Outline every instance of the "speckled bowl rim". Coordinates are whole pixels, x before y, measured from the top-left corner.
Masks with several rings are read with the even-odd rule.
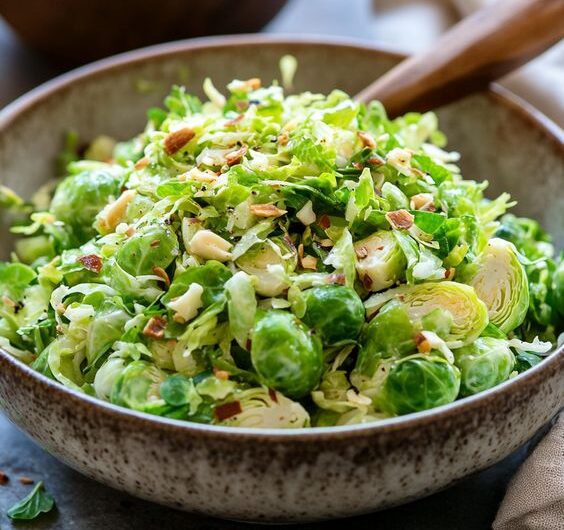
[[[537,384],[548,374],[558,369],[564,361],[564,344],[541,363],[512,379],[484,392],[426,411],[366,424],[302,429],[259,429],[210,425],[166,418],[117,406],[68,388],[38,373],[0,348],[0,363],[15,371],[20,377],[37,383],[55,394],[58,399],[70,400],[77,406],[85,405],[114,416],[116,420],[165,430],[186,431],[186,435],[234,440],[252,440],[256,442],[311,442],[364,437],[416,428],[428,423],[447,419],[472,410],[487,407],[501,397],[519,391],[520,386]],[[123,67],[198,49],[217,49],[234,47],[255,47],[264,44],[282,46],[318,46],[347,48],[370,55],[375,53],[388,58],[397,60],[405,58],[405,54],[387,47],[376,46],[360,40],[319,36],[287,36],[241,35],[233,36],[206,37],[156,45],[107,58],[73,70],[43,84],[20,97],[0,111],[0,131],[6,130],[12,122],[23,117],[51,96],[64,94],[73,84],[87,81]],[[505,107],[539,130],[542,134],[564,158],[564,131],[547,117],[507,89],[493,83],[487,94],[496,104]]]

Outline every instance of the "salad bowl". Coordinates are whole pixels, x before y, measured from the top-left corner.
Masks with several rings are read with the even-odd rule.
[[[435,409],[361,425],[314,428],[305,430],[253,429],[182,422],[120,408],[62,386],[41,375],[0,349],[0,405],[8,417],[50,453],[89,477],[148,500],[194,512],[247,521],[296,522],[349,516],[386,508],[430,494],[496,462],[528,440],[564,406],[564,351],[562,346],[541,363],[510,380],[484,392]],[[204,78],[210,76],[218,87],[233,79],[261,78],[268,81],[278,77],[278,61],[284,53],[297,57],[299,66],[294,89],[327,92],[336,87],[353,94],[403,58],[400,54],[352,42],[253,37],[228,37],[179,42],[141,50],[96,63],[49,82],[4,109],[0,115],[0,154],[1,182],[27,198],[56,175],[54,166],[65,132],[72,128],[86,142],[103,133],[124,140],[143,127],[146,109],[160,104],[171,84],[182,83],[197,94]],[[564,141],[562,131],[528,105],[498,86],[437,111],[451,148],[462,152],[462,169],[467,178],[488,179],[492,195],[508,190],[519,203],[515,212],[538,219],[553,236],[558,249],[564,245]],[[6,218],[2,225],[2,259],[8,258],[12,244]]]

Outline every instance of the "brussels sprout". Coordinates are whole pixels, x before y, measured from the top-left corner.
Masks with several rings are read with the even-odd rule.
[[[98,169],[90,171],[84,171],[76,175],[65,178],[57,188],[51,204],[51,211],[58,219],[68,225],[81,243],[85,242],[93,237],[96,233],[93,224],[98,213],[109,203],[111,198],[119,195],[120,187],[120,179],[106,171]]]
[[[415,351],[415,337],[416,333],[408,314],[406,307],[400,301],[392,300],[386,304],[370,322],[363,331],[361,339],[361,349],[358,356],[355,371],[367,377],[373,377],[380,360],[393,357],[402,357]]]
[[[479,298],[484,301],[487,307],[490,321],[506,334],[514,329],[524,321],[529,305],[529,292],[527,276],[524,267],[520,263],[513,245],[499,238],[493,238],[488,243],[487,247],[476,262],[461,274],[460,280],[474,287]]]
[[[391,370],[385,382],[379,401],[381,407],[388,412],[401,415],[433,408],[453,402],[457,397],[460,386],[460,373],[457,367],[450,364],[442,358],[419,355],[414,355],[398,361]]]
[[[403,277],[407,264],[404,254],[392,232],[383,230],[375,233],[363,240],[356,242],[354,246],[357,254],[357,263],[356,268],[365,288],[371,291],[380,291],[390,287]]]
[[[165,373],[160,370],[156,366],[144,361],[133,361],[123,370],[115,381],[113,385],[110,398],[112,403],[130,408],[136,410],[144,410],[149,402],[160,397],[159,392],[160,384],[164,381],[166,377]]]
[[[153,224],[144,228],[128,239],[124,243],[116,254],[116,260],[123,270],[135,276],[154,274],[154,268],[160,268],[164,269],[172,263],[179,252],[179,245],[177,237],[174,231],[168,226],[157,224]]]
[[[488,324],[488,317],[486,305],[480,300],[472,287],[455,282],[445,281],[434,283],[424,283],[416,285],[398,287],[379,294],[373,295],[364,303],[369,317],[391,299],[399,299],[405,306],[411,322],[419,322],[424,317],[436,309],[439,308],[451,314],[453,319],[450,331],[443,339],[450,343],[456,342],[460,346],[471,343],[478,337]]]
[[[263,242],[256,244],[252,247],[236,260],[236,265],[245,272],[250,275],[256,277],[256,283],[255,288],[257,293],[263,296],[274,297],[282,293],[288,286],[281,272],[291,273],[295,270],[297,263],[297,254],[295,248],[292,246],[281,237],[274,237]]]
[[[359,334],[364,321],[364,307],[360,298],[352,288],[336,284],[310,288],[303,293],[306,305],[306,310],[302,319],[309,327],[318,330],[325,345],[332,345],[344,340],[355,340]]]
[[[255,326],[252,338],[251,355],[252,363],[259,376],[265,385],[276,389],[290,397],[295,398],[303,397],[316,387],[320,380],[323,369],[323,354],[320,340],[311,334],[305,326],[298,321],[294,315],[281,311],[272,310],[267,312],[260,318]]]
[[[300,403],[293,401],[285,396],[272,390],[259,387],[245,390],[235,395],[236,401],[227,402],[216,407],[216,423],[223,425],[253,428],[301,428],[310,426],[310,416]],[[232,415],[228,410],[232,407],[236,414]],[[222,414],[223,409],[229,414],[226,418]]]
[[[461,371],[461,387],[460,392],[462,396],[472,395],[495,386],[508,379],[514,368],[515,358],[508,345],[506,340],[489,337],[480,337],[472,344],[454,351],[456,359],[455,363]]]

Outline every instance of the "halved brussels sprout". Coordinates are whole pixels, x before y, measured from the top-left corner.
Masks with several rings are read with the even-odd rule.
[[[443,358],[423,355],[414,355],[400,360],[392,368],[386,379],[381,396],[378,401],[383,410],[395,414],[401,415],[433,408],[453,402],[458,395],[460,386],[460,373],[457,367],[450,364]]]
[[[305,396],[318,385],[323,371],[323,355],[320,339],[311,334],[307,328],[293,314],[281,311],[272,310],[265,313],[256,323],[252,337],[251,356],[253,365],[263,383],[293,398],[299,398]]]
[[[297,264],[297,256],[296,249],[281,237],[274,237],[263,242],[257,243],[236,260],[236,265],[242,270],[248,274],[256,277],[255,289],[258,294],[268,297],[274,297],[282,293],[288,287],[283,274],[293,272]]]
[[[51,204],[50,210],[58,219],[68,225],[81,243],[85,242],[96,234],[93,224],[98,213],[110,202],[110,198],[118,196],[120,191],[120,180],[108,172],[101,170],[83,171],[76,175],[65,178],[57,188]]]
[[[408,314],[406,306],[396,300],[391,300],[383,307],[364,329],[361,338],[361,348],[357,360],[355,371],[364,376],[371,378],[374,374],[381,360],[393,357],[401,357],[414,352],[416,347],[415,338],[416,332]]]
[[[222,419],[218,419],[216,414],[216,423],[223,425],[254,428],[301,428],[310,426],[309,415],[302,405],[273,390],[258,387],[242,391],[234,395],[239,411],[235,415]]]
[[[179,245],[177,237],[174,231],[170,227],[159,224],[153,224],[144,228],[128,239],[126,241],[116,254],[116,261],[125,271],[135,276],[154,274],[155,267],[164,269],[168,267],[179,253]]]
[[[310,288],[303,293],[306,306],[306,310],[302,319],[309,327],[318,330],[325,345],[331,345],[346,340],[355,340],[358,336],[363,325],[365,312],[362,301],[356,292],[351,288],[341,285],[334,284]]]
[[[480,392],[493,387],[508,379],[515,366],[515,357],[506,340],[489,337],[483,337],[478,339],[472,344],[454,351],[455,357],[455,363],[461,371],[461,395],[466,396]]]
[[[524,321],[529,305],[529,293],[527,276],[524,267],[519,261],[513,244],[498,238],[494,238],[489,241],[487,246],[476,263],[472,265],[461,275],[460,280],[474,287],[478,296],[487,306],[490,321],[506,334],[516,328]]]
[[[444,340],[449,343],[456,343],[460,346],[468,344],[477,339],[488,324],[487,308],[484,303],[480,300],[472,287],[455,282],[446,281],[437,283],[431,282],[408,286],[401,286],[370,297],[365,303],[368,316],[372,315],[387,302],[392,299],[397,299],[405,306],[411,322],[418,322],[438,308],[449,312],[452,316],[452,325],[450,331],[445,335]]]
[[[356,269],[366,289],[374,292],[383,290],[392,286],[403,277],[407,264],[405,256],[399,244],[391,231],[382,230],[375,233],[363,240],[356,242],[354,246],[357,256],[357,260]]]

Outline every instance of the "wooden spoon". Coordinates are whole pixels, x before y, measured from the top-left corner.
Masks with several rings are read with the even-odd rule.
[[[374,99],[380,100],[392,117],[411,111],[426,111],[488,87],[489,83],[519,67],[564,37],[564,0],[503,0],[479,11],[459,23],[446,33],[428,50],[407,59],[381,77],[358,94],[355,99],[366,103]]]

